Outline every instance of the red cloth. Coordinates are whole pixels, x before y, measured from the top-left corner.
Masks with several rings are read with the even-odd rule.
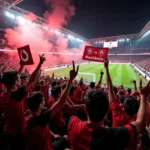
[[[0,107],[4,113],[5,117],[4,131],[8,134],[14,136],[20,134],[24,131],[24,112],[23,101],[22,101],[25,94],[25,88],[23,87],[18,90],[20,92],[14,94],[16,98],[16,99],[11,97],[12,93],[7,93],[2,95],[0,99],[1,99],[0,102]],[[21,98],[17,98],[18,94],[20,94],[19,97],[21,94]],[[21,101],[17,100],[20,99]]]
[[[54,118],[52,118],[52,121],[53,123],[56,127],[57,128],[61,129],[65,127],[65,120],[63,111],[61,110],[60,112],[56,114]],[[55,101],[53,97],[51,96],[49,99],[48,103],[49,107],[50,108],[54,105],[56,101]]]
[[[132,116],[128,116],[124,111],[122,108],[122,106],[120,106],[118,102],[114,101],[113,100],[110,104],[110,106],[112,113],[113,123],[112,127],[114,127],[123,126],[131,122],[136,120],[136,115]]]
[[[35,127],[28,130],[29,131],[24,132],[25,142],[27,149],[28,150],[52,150],[52,146],[51,148],[52,142],[52,137],[50,133],[48,125],[47,125],[44,127],[43,127],[39,125]],[[25,124],[27,127],[27,122],[29,119],[27,116],[25,119]]]
[[[73,95],[68,97],[70,98],[70,100],[75,104],[80,104],[81,102],[81,100],[75,96]]]
[[[75,96],[79,99],[81,98],[82,92],[83,91],[82,87],[78,86],[74,92]]]
[[[100,149],[107,149],[105,150],[112,149],[125,149],[135,138],[136,140],[136,128],[132,125],[130,125],[130,124],[123,127],[115,128],[109,128],[101,127],[95,128],[87,124],[87,122],[83,121],[82,121],[77,117],[72,117],[69,122],[68,127],[68,133],[70,140],[71,149],[74,150],[81,150]]]

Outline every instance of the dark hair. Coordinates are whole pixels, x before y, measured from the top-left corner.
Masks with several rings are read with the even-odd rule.
[[[40,85],[36,85],[35,87],[35,91],[40,91],[41,87],[40,89],[41,86]]]
[[[51,93],[53,97],[53,98],[57,98],[59,95],[60,93],[61,95],[61,88],[59,86],[55,86],[57,87],[51,89]]]
[[[52,87],[56,86],[57,82],[55,81],[54,80],[51,84]]]
[[[125,98],[122,94],[120,97],[120,103],[123,104],[125,99]]]
[[[72,86],[69,93],[69,96],[73,95],[75,88],[76,87]]]
[[[25,80],[27,77],[27,76],[23,74],[20,76],[20,80],[21,79]]]
[[[92,90],[89,92],[88,93],[86,96],[85,100],[85,104],[86,106],[87,112],[91,120],[97,122],[103,120],[105,116],[108,111],[109,107],[109,103],[107,95],[104,92],[104,91],[97,89],[93,89],[95,90]]]
[[[128,88],[127,91],[129,93],[131,93],[131,88]]]
[[[122,96],[124,96],[124,91],[120,90],[122,91],[119,91],[119,94]]]
[[[43,93],[39,91],[35,91],[37,92],[32,92],[28,98],[27,99],[27,105],[29,109],[33,112],[37,110],[39,106],[42,102],[44,97]]]
[[[116,87],[114,85],[113,88],[115,95],[116,95],[118,91]]]
[[[17,77],[18,73],[17,71],[8,71],[3,74],[3,78],[2,79],[3,83],[8,89],[13,87],[16,81],[17,79],[18,81],[18,75]]]
[[[95,88],[95,83],[94,82],[90,82],[90,88],[93,89]]]
[[[66,84],[63,84],[62,87],[63,91],[66,87]]]
[[[40,83],[42,85],[46,82],[43,80],[41,80]]]
[[[83,85],[83,81],[80,81],[79,85],[82,86]]]
[[[57,83],[58,87],[60,84],[59,80]]]
[[[131,116],[137,113],[139,108],[139,101],[138,103],[137,99],[133,98],[135,97],[130,96],[126,98],[125,97],[124,103],[124,107],[125,113],[130,116]]]

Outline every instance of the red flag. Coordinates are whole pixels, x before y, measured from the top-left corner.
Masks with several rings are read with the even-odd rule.
[[[104,61],[106,58],[108,54],[108,48],[100,48],[88,46],[86,46],[84,51],[82,59],[87,60],[99,62],[104,62]]]
[[[29,45],[26,46],[22,47],[21,47],[17,49],[18,51],[19,56],[22,63],[22,64],[27,65],[33,65],[34,64],[32,56]]]

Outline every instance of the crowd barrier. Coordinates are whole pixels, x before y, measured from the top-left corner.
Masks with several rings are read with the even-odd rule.
[[[130,64],[133,66],[131,67],[135,67],[133,68],[143,76],[147,78],[145,79],[149,81],[150,79],[150,77],[149,77],[141,70],[136,66],[134,64]]]

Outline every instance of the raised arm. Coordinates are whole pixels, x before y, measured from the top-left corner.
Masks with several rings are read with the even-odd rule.
[[[112,82],[110,75],[108,65],[109,67],[109,62],[107,58],[106,59],[104,63],[104,65],[106,72],[106,79],[108,91],[109,102],[114,101],[116,101],[116,97],[114,93]]]
[[[138,133],[142,131],[142,129],[146,127],[148,120],[148,102],[147,98],[150,93],[150,80],[148,83],[144,88],[140,89],[141,98],[140,102],[140,106],[138,111],[137,118],[135,122],[133,122],[131,123],[135,126]]]
[[[18,74],[21,74],[23,70],[24,66],[21,62],[20,60],[20,67],[18,71]]]
[[[102,83],[102,80],[104,73],[102,70],[100,73],[100,78],[98,83],[96,87],[100,87]]]
[[[137,92],[137,87],[136,80],[133,80],[134,87],[134,91]]]
[[[143,88],[142,82],[142,78],[140,78],[139,87],[140,89]]]
[[[75,65],[73,60],[73,68],[70,72],[70,78],[65,89],[60,98],[51,108],[51,117],[53,117],[63,108],[65,103],[67,100],[68,95],[72,84],[73,79],[74,80],[78,73],[79,68],[79,64],[77,67],[77,70],[75,70]]]
[[[34,71],[31,75],[29,80],[25,86],[27,90],[28,89],[29,89],[32,84],[34,84],[35,80],[36,82],[37,77],[39,74],[41,67],[44,62],[45,60],[46,62],[45,56],[44,58],[44,53],[43,55],[39,55],[40,59],[40,61],[38,65]]]

